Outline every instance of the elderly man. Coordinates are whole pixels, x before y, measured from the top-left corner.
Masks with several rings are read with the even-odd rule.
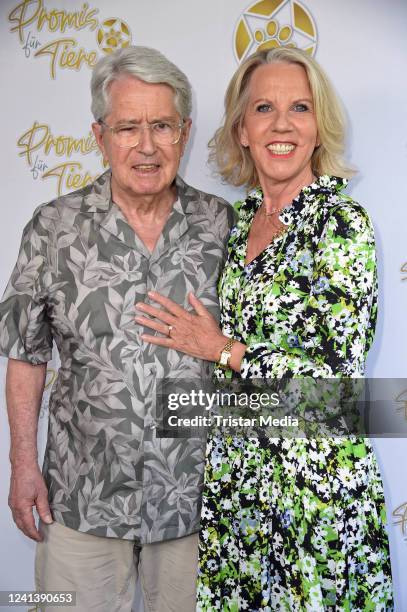
[[[135,589],[135,576],[140,575],[146,611],[195,611],[195,587],[203,452],[190,439],[181,443],[158,437],[155,428],[156,380],[168,376],[204,378],[210,374],[209,363],[143,342],[140,336],[145,331],[135,320],[135,303],[148,300],[148,291],[155,290],[187,307],[187,293],[192,291],[217,315],[216,283],[225,256],[225,241],[232,222],[232,210],[223,200],[188,186],[176,175],[191,130],[191,88],[185,75],[159,52],[143,47],[129,47],[101,59],[93,71],[91,87],[94,137],[111,168],[93,184],[38,208],[24,231],[19,257],[0,307],[1,353],[8,356],[7,397],[11,434],[11,482],[9,503],[17,526],[29,537],[38,541],[36,556],[36,589],[77,591],[77,611],[130,611]],[[48,440],[42,474],[38,465],[36,440],[38,413],[54,340],[62,363],[50,399]],[[37,529],[34,520],[33,505],[41,518]]]

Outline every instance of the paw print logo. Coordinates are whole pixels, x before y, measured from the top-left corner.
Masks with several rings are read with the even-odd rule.
[[[131,42],[131,35],[130,30],[126,23],[119,19],[111,18],[102,22],[97,32],[97,41],[100,48],[104,53],[108,54],[119,48],[127,47]]]
[[[266,50],[282,46],[293,47],[297,46],[293,42],[289,42],[293,35],[293,31],[290,25],[285,25],[280,27],[278,22],[274,20],[270,20],[263,31],[263,29],[257,29],[254,34],[255,41],[258,43],[258,50]]]
[[[311,55],[315,53],[317,45],[317,32],[314,20],[308,9],[301,3],[296,0],[260,0],[246,9],[240,17],[234,33],[234,46],[235,56],[238,62],[257,50],[266,50],[284,46],[301,48]]]

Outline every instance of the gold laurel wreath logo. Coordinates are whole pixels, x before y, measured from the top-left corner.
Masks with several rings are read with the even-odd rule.
[[[246,9],[242,14],[239,20],[234,33],[234,48],[235,56],[238,62],[242,61],[245,57],[258,50],[266,50],[282,46],[301,48],[311,55],[315,53],[317,45],[317,31],[314,19],[307,8],[301,3],[296,0],[260,0]]]
[[[57,371],[53,369],[49,368],[46,371],[46,380],[45,387],[43,388],[47,389],[51,388],[57,377]]]
[[[100,25],[97,31],[97,41],[100,49],[107,54],[111,53],[117,49],[127,47],[131,42],[131,33],[127,24],[122,20],[114,18],[110,18],[103,21]]]
[[[407,389],[404,389],[399,393],[395,399],[395,402],[399,405],[397,409],[398,413],[404,411],[404,416],[407,421]]]
[[[392,514],[394,519],[393,525],[399,525],[403,536],[407,536],[407,502],[405,502],[399,506],[394,510]]]

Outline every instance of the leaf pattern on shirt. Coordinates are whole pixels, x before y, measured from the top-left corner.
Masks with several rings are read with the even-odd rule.
[[[91,185],[39,207],[25,229],[17,262],[0,306],[0,351],[3,355],[37,364],[51,360],[53,343],[57,344],[61,365],[50,397],[48,438],[43,470],[49,490],[50,504],[55,519],[67,526],[98,535],[138,540],[142,543],[178,537],[198,530],[202,484],[204,448],[201,440],[159,439],[154,431],[156,380],[170,377],[204,379],[211,376],[209,363],[140,341],[141,327],[134,321],[136,301],[148,301],[147,290],[155,289],[188,309],[187,292],[194,291],[215,316],[219,315],[216,287],[225,257],[225,244],[233,219],[233,209],[221,199],[190,187],[177,176],[176,183],[178,197],[153,253],[149,253],[111,198],[110,183],[111,175],[109,170]]]

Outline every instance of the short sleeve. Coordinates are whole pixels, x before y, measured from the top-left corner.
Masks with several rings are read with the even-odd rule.
[[[33,218],[24,229],[18,258],[10,279],[0,304],[0,354],[9,358],[28,362],[34,365],[48,362],[51,358],[53,341],[50,324],[47,315],[47,293],[45,287],[45,278],[47,266],[47,250],[48,238],[47,234],[41,226],[39,215],[35,214]]]

